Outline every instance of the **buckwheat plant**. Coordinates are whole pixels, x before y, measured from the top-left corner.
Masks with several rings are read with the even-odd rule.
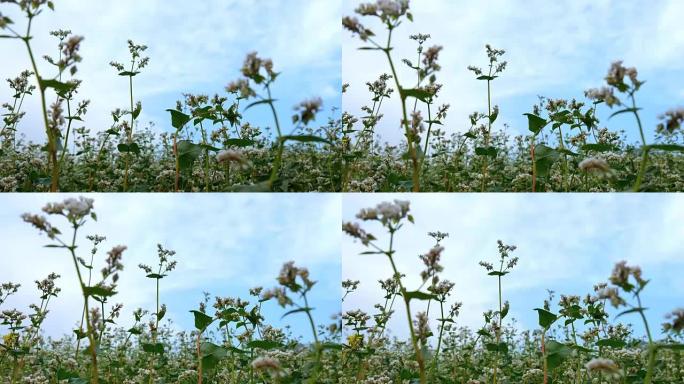
[[[32,225],[52,241],[46,247],[67,250],[71,257],[76,273],[83,298],[83,306],[85,314],[86,331],[84,336],[82,331],[76,332],[78,338],[88,337],[89,343],[88,351],[91,357],[90,374],[90,382],[95,384],[99,382],[98,362],[97,357],[99,346],[99,339],[96,328],[97,322],[92,319],[92,313],[89,303],[90,299],[103,303],[108,298],[116,295],[116,286],[119,276],[119,272],[123,269],[122,256],[126,246],[115,246],[108,252],[105,266],[101,271],[101,280],[95,284],[89,283],[85,280],[82,268],[90,269],[92,267],[76,254],[77,248],[76,240],[79,229],[85,225],[89,217],[95,221],[97,217],[93,209],[93,200],[85,197],[68,198],[62,202],[50,203],[43,208],[43,212],[51,216],[62,216],[72,228],[72,234],[70,239],[63,239],[62,232],[48,221],[45,216],[27,213],[22,215],[23,220]]]
[[[147,50],[148,46],[135,44],[132,40],[128,40],[128,46],[131,58],[129,67],[113,61],[109,64],[118,71],[118,75],[124,77],[128,77],[129,83],[130,109],[124,113],[130,115],[130,124],[123,126],[126,134],[126,142],[119,144],[117,148],[120,152],[125,154],[125,163],[123,183],[123,192],[127,192],[129,185],[129,178],[130,158],[131,154],[140,154],[140,148],[138,144],[134,142],[133,136],[135,127],[135,123],[142,110],[142,104],[138,101],[134,106],[133,83],[133,78],[140,74],[142,69],[146,67],[149,63],[149,57],[143,57],[142,54]]]
[[[151,336],[151,343],[147,343],[142,345],[144,351],[150,353],[158,354],[164,351],[164,345],[158,342],[158,337],[159,323],[165,316],[167,309],[165,304],[160,304],[160,280],[168,276],[167,274],[175,268],[177,264],[177,260],[172,260],[176,253],[175,251],[163,248],[161,244],[157,244],[157,251],[158,263],[156,269],[144,264],[139,264],[139,268],[145,272],[147,278],[155,280],[156,292],[156,309],[153,315],[153,319],[149,325]],[[153,383],[153,378],[150,374],[149,383]],[[149,368],[152,370],[152,360]]]
[[[483,157],[482,172],[482,193],[487,189],[488,158],[496,158],[497,154],[497,148],[490,146],[492,130],[492,125],[496,120],[499,114],[499,107],[495,105],[492,109],[492,104],[491,83],[500,76],[501,73],[506,69],[507,61],[499,61],[501,57],[505,54],[505,50],[494,49],[488,43],[485,47],[489,61],[488,68],[485,73],[481,68],[472,65],[467,68],[477,76],[477,80],[487,81],[488,108],[487,119],[488,119],[486,132],[484,130],[483,147],[474,149],[476,154]]]
[[[641,161],[632,191],[636,192],[641,191],[649,161],[649,155],[652,150],[675,151],[683,151],[682,146],[669,144],[647,144],[643,126],[639,113],[641,109],[637,105],[636,94],[646,82],[638,79],[638,70],[633,67],[625,67],[622,61],[616,61],[611,66],[605,78],[607,86],[597,89],[586,90],[586,96],[593,101],[605,103],[609,108],[618,107],[623,108],[609,116],[612,117],[626,113],[633,114],[636,120],[641,140]],[[666,122],[659,124],[656,130],[660,132],[666,131],[671,133],[680,126],[681,114],[671,111],[660,117]],[[616,92],[624,95],[629,100],[625,102],[615,95]]]
[[[275,125],[277,134],[276,141],[277,151],[270,177],[264,186],[271,190],[278,178],[283,159],[283,154],[287,141],[313,142],[327,143],[326,139],[310,135],[284,135],[274,104],[276,100],[272,96],[271,86],[280,73],[274,71],[274,65],[271,59],[262,59],[254,52],[247,55],[241,71],[244,78],[238,80],[229,84],[226,88],[229,92],[239,92],[241,98],[247,99],[256,98],[256,100],[245,107],[245,111],[257,105],[267,105],[271,111]],[[292,117],[292,122],[295,126],[293,132],[300,130],[316,118],[316,114],[322,109],[322,99],[314,98],[302,102],[294,107],[296,113]],[[251,86],[261,86],[266,93],[265,95],[258,94]]]
[[[427,103],[427,99],[435,96],[429,90],[418,88],[406,88],[402,87],[391,53],[392,49],[392,33],[400,26],[404,19],[412,21],[413,17],[409,11],[409,0],[377,0],[376,2],[361,4],[355,11],[358,15],[378,18],[387,30],[387,36],[386,43],[382,44],[374,41],[375,33],[366,27],[355,17],[347,16],[342,19],[343,27],[359,38],[362,42],[371,44],[358,49],[380,51],[385,54],[400,98],[402,110],[402,124],[407,146],[407,156],[410,160],[412,165],[412,189],[415,193],[420,191],[420,170],[419,147],[420,139],[419,132],[420,121],[415,125],[417,116],[413,117],[414,124],[409,119],[407,100],[413,98]],[[430,61],[436,56],[436,52],[432,51],[433,57],[425,58]],[[420,68],[416,66],[420,79]]]
[[[16,310],[4,311],[0,314],[0,324],[9,327],[10,333],[5,338],[5,344],[0,344],[14,360],[14,368],[11,375],[11,383],[20,382],[23,376],[26,364],[26,358],[31,354],[33,346],[37,344],[37,339],[40,335],[40,329],[49,311],[47,309],[51,299],[60,293],[61,289],[56,286],[55,282],[60,276],[52,272],[44,279],[40,281],[35,281],[37,287],[40,292],[40,305],[32,304],[28,307],[33,311],[28,316],[31,325],[25,326],[21,323],[28,317]],[[18,291],[19,285],[15,285],[11,283],[2,284],[2,289],[0,289],[0,305],[11,295]]]
[[[392,203],[387,202],[379,204],[376,208],[363,209],[357,214],[357,218],[364,221],[375,221],[380,223],[387,231],[389,235],[388,249],[384,249],[376,244],[376,237],[362,229],[358,223],[345,222],[342,226],[342,231],[360,241],[364,246],[374,249],[368,254],[384,254],[388,258],[394,273],[393,278],[398,283],[399,291],[404,301],[411,341],[415,356],[415,360],[418,365],[420,383],[427,383],[425,359],[420,343],[424,346],[428,334],[420,331],[426,331],[424,320],[419,319],[417,323],[420,327],[414,325],[410,304],[410,299],[430,300],[433,296],[419,290],[410,292],[405,288],[395,262],[394,258],[396,251],[394,247],[394,237],[396,233],[404,224],[404,219],[413,222],[413,218],[409,213],[409,202],[396,200]],[[430,252],[437,254],[441,253],[442,249],[434,249]],[[431,262],[435,260],[434,255],[427,258],[432,258]]]
[[[312,373],[308,382],[315,383],[321,368],[321,361],[323,350],[323,346],[319,340],[318,332],[311,313],[313,309],[309,304],[307,295],[316,283],[316,282],[310,279],[309,272],[306,268],[296,267],[292,261],[284,264],[277,279],[280,286],[263,292],[262,299],[267,300],[273,298],[277,299],[278,304],[283,308],[292,307],[295,308],[285,313],[283,317],[298,313],[304,313],[307,317],[311,329],[314,342],[314,348],[315,360]],[[298,295],[302,299],[303,303],[298,305],[287,293]]]
[[[648,355],[648,362],[646,372],[644,379],[644,384],[649,384],[655,381],[654,375],[656,362],[656,356],[659,350],[666,349],[681,349],[683,344],[664,344],[656,343],[653,337],[647,320],[645,314],[646,308],[643,306],[640,294],[650,281],[643,278],[641,268],[637,266],[629,266],[623,261],[616,264],[610,277],[609,281],[612,287],[608,286],[598,293],[600,298],[608,299],[615,308],[625,307],[629,308],[617,315],[618,317],[627,314],[634,313],[638,313],[642,320],[648,341],[647,353]],[[630,304],[626,299],[621,296],[621,293],[630,294],[636,300],[636,304]],[[667,329],[680,329],[676,322]]]
[[[21,72],[18,76],[13,79],[6,79],[13,93],[13,99],[12,103],[4,103],[1,107],[7,111],[3,115],[3,124],[0,130],[0,138],[4,147],[11,146],[16,147],[16,137],[17,127],[20,121],[26,115],[22,110],[26,96],[32,95],[36,88],[35,85],[30,84],[29,81],[33,73],[27,70]]]
[[[66,145],[60,142],[61,133],[60,128],[61,117],[56,113],[61,112],[58,103],[53,104],[52,111],[48,111],[46,90],[50,89],[54,90],[58,97],[64,98],[66,94],[74,91],[79,84],[72,82],[61,82],[62,72],[69,68],[72,75],[76,73],[76,63],[82,60],[78,53],[82,37],[74,36],[65,42],[60,41],[60,60],[56,62],[48,57],[48,62],[55,64],[59,70],[56,78],[42,77],[38,69],[35,56],[31,44],[32,36],[31,32],[34,19],[47,8],[54,11],[54,2],[46,0],[27,1],[23,0],[2,0],[1,3],[13,4],[19,7],[26,17],[26,26],[25,33],[17,32],[13,27],[14,21],[0,13],[0,29],[10,32],[0,37],[21,40],[26,48],[32,68],[32,74],[36,76],[41,99],[41,107],[44,126],[48,140],[47,149],[50,168],[50,191],[56,192],[59,188],[60,169],[58,159],[58,152],[60,145]],[[57,32],[56,36],[62,35]]]
[[[402,73],[391,50],[402,22],[412,19],[408,1],[379,0],[372,2],[359,2],[355,15],[342,18],[343,27],[365,44],[359,49],[383,52],[390,65],[387,73],[367,84],[371,102],[361,107],[360,116],[344,111],[342,121],[342,142],[336,155],[342,165],[342,191],[375,192],[393,192],[414,189],[439,192],[466,191],[596,191],[619,191],[638,188],[642,191],[681,190],[684,186],[681,174],[684,132],[681,128],[684,117],[681,107],[671,109],[660,115],[652,145],[646,142],[640,117],[643,113],[633,100],[623,103],[621,93],[632,99],[644,82],[636,77],[636,70],[615,64],[607,77],[608,86],[570,99],[540,96],[540,102],[527,114],[529,133],[512,135],[506,122],[500,122],[500,106],[494,104],[493,83],[507,68],[503,50],[486,45],[488,64],[484,67],[472,66],[468,67],[478,80],[487,81],[487,111],[470,114],[466,130],[447,126],[446,119],[449,103],[436,106],[442,87],[435,79],[441,69],[438,60],[443,47],[427,45],[431,35],[424,32],[407,37],[416,43],[417,56],[401,60],[409,70],[416,73],[416,82],[408,86],[397,75]],[[639,149],[629,142],[625,132],[610,130],[599,122],[596,111],[604,101],[609,107],[621,106],[617,114],[630,112],[638,118],[642,142]],[[397,145],[383,142],[375,131],[383,117],[381,108],[396,90],[402,103],[402,116],[400,123],[407,140]],[[343,87],[343,94],[357,86],[346,82]],[[387,43],[378,31],[377,24],[386,30]],[[421,7],[422,3],[414,2],[412,7]]]
[[[501,332],[504,319],[508,313],[510,307],[508,301],[503,302],[502,289],[502,278],[511,272],[517,264],[520,258],[516,257],[510,257],[510,254],[518,248],[513,245],[506,245],[499,239],[497,243],[499,255],[498,268],[490,263],[482,261],[479,264],[487,271],[489,276],[496,276],[498,284],[498,292],[499,310],[493,314],[496,322],[495,329],[495,344],[488,348],[496,353],[496,359],[492,375],[492,382],[497,384],[497,374],[499,363],[499,353],[507,351],[508,347],[506,343],[501,341]]]

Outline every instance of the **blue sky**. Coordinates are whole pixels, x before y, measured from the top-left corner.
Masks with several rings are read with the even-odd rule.
[[[101,269],[107,251],[119,244],[128,245],[123,260],[125,266],[114,302],[122,302],[126,306],[118,324],[130,327],[133,309],[154,309],[155,284],[136,266],[140,263],[155,265],[157,243],[177,251],[178,267],[161,281],[161,301],[168,306],[168,316],[180,328],[193,330],[193,317],[188,311],[196,308],[206,290],[213,296],[248,298],[248,289],[257,286],[272,287],[283,263],[294,259],[296,265],[309,268],[312,278],[318,281],[310,298],[317,323],[326,325],[331,322],[330,317],[340,311],[339,297],[341,236],[338,225],[341,220],[339,195],[238,194],[234,195],[120,195],[94,194],[98,223],[91,222],[81,231],[83,236],[92,234],[107,235],[96,260],[97,270]],[[42,248],[49,240],[19,218],[23,212],[38,213],[47,202],[62,201],[66,195],[6,194],[0,196],[0,225],[3,229],[0,240],[4,246],[0,267],[0,282],[12,281],[23,284],[20,292],[3,304],[3,309],[16,308],[24,310],[38,298],[34,282],[54,271],[63,276],[56,283],[64,290],[50,306],[50,313],[45,323],[45,333],[54,337],[69,333],[80,318],[80,289],[69,255],[54,249]],[[293,334],[311,338],[306,318],[296,315],[280,320],[284,310],[272,302],[264,306],[268,323],[279,326],[292,325]],[[52,222],[66,234],[70,230],[56,217]],[[89,242],[81,239],[81,252],[90,252]]]
[[[479,329],[483,323],[482,312],[498,307],[497,281],[478,265],[478,261],[495,261],[498,256],[496,240],[518,246],[514,254],[520,258],[519,264],[503,281],[504,298],[511,301],[510,317],[518,319],[523,329],[537,328],[537,314],[532,310],[543,305],[547,289],[555,290],[557,300],[560,294],[573,294],[581,297],[591,292],[594,284],[607,281],[616,262],[626,260],[628,264],[641,266],[644,277],[652,280],[644,292],[642,297],[652,331],[659,335],[665,314],[683,305],[684,287],[681,283],[681,273],[684,269],[684,252],[681,241],[684,236],[684,197],[674,194],[636,195],[632,194],[585,194],[532,196],[527,194],[423,194],[417,195],[378,194],[374,195],[348,195],[343,198],[343,221],[353,220],[360,209],[374,206],[383,201],[398,199],[411,201],[411,210],[415,218],[415,225],[406,224],[395,237],[396,261],[399,271],[406,274],[409,290],[421,284],[419,272],[424,268],[417,255],[426,253],[435,243],[426,234],[431,231],[448,232],[450,236],[442,242],[446,250],[442,253],[443,277],[455,283],[452,300],[464,302],[457,324]],[[348,236],[343,241],[343,279],[361,280],[360,290],[348,296],[343,306],[344,311],[359,308],[374,314],[373,305],[383,297],[377,280],[389,278],[392,273],[386,257],[377,255],[358,255],[366,249]],[[400,305],[395,307],[397,314],[390,324],[393,334],[407,338],[405,314]],[[387,237],[378,224],[365,223],[364,228],[380,239],[380,244],[387,245]],[[637,316],[626,316],[620,321],[636,325],[634,330],[643,335],[643,328]]]
[[[128,81],[118,75],[108,64],[112,60],[126,62],[128,56],[127,39],[149,46],[150,65],[135,80],[135,98],[143,102],[142,123],[153,122],[159,132],[171,130],[167,109],[175,107],[175,101],[185,93],[223,94],[225,85],[238,77],[246,53],[257,51],[261,57],[273,58],[275,70],[282,73],[273,88],[281,121],[289,121],[294,106],[302,100],[318,96],[323,98],[324,108],[316,122],[325,125],[333,107],[340,107],[340,1],[320,0],[214,0],[191,3],[179,0],[85,2],[77,0],[57,1],[55,13],[47,11],[35,20],[33,45],[36,56],[56,54],[56,40],[47,33],[56,29],[70,29],[76,34],[85,36],[81,51],[83,58],[77,77],[84,80],[80,97],[92,100],[85,124],[94,131],[108,129],[111,124],[110,110],[128,105]],[[3,53],[0,71],[2,78],[14,77],[29,66],[28,57],[21,41],[2,39],[0,49]],[[19,127],[19,132],[34,140],[44,140],[44,131],[39,122],[39,100],[33,96],[27,105],[28,116]],[[263,127],[273,125],[269,110],[255,107],[244,114],[245,120]],[[12,17],[20,29],[26,24],[14,9],[18,7],[3,4],[1,12]],[[10,101],[9,88],[3,84],[0,88],[0,101]],[[39,60],[41,71],[48,71],[49,66]]]
[[[409,34],[428,33],[433,37],[425,45],[441,45],[445,48],[440,55],[441,70],[437,80],[445,86],[437,102],[451,104],[451,109],[444,126],[448,133],[469,129],[468,115],[474,111],[487,111],[486,83],[475,80],[475,76],[465,68],[469,65],[484,67],[487,63],[484,46],[488,43],[495,47],[507,50],[508,69],[493,85],[493,102],[502,108],[495,127],[500,128],[508,122],[510,134],[527,133],[527,119],[521,115],[532,111],[538,95],[554,98],[583,98],[585,89],[601,86],[610,64],[616,60],[624,60],[625,66],[635,66],[646,83],[637,96],[638,105],[644,108],[641,114],[647,135],[652,138],[658,115],[674,107],[684,105],[684,62],[680,59],[684,44],[684,26],[679,15],[684,14],[684,3],[677,0],[657,0],[646,3],[636,0],[569,0],[550,2],[542,0],[520,1],[494,0],[422,0],[410,2],[415,22],[405,22],[395,33],[393,54],[404,83],[413,84],[415,77],[399,59],[407,58],[415,62],[415,42],[408,39]],[[375,51],[357,51],[362,44],[347,31],[343,32],[343,82],[352,84],[343,99],[344,109],[360,116],[360,106],[370,103],[365,83],[390,70],[383,55]],[[377,130],[384,140],[394,144],[404,139],[398,126],[400,111],[399,100],[395,97],[382,108],[385,118]],[[625,130],[631,144],[639,139],[633,116],[623,115],[608,122],[607,117],[613,112],[604,107],[598,114],[603,124],[616,131]],[[387,34],[376,19],[360,18],[384,42]],[[349,16],[362,0],[345,1],[342,12]]]

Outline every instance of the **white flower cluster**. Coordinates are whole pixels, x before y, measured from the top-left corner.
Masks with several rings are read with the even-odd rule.
[[[398,222],[407,216],[410,208],[410,202],[406,201],[395,200],[394,202],[383,202],[379,204],[374,208],[363,209],[357,214],[357,218],[367,221],[368,220],[378,220],[385,224],[389,222]]]

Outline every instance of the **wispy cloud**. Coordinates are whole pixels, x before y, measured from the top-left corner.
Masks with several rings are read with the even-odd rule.
[[[678,82],[672,79],[684,79],[684,65],[679,57],[684,43],[684,27],[677,17],[684,9],[684,4],[676,0],[658,0],[645,4],[639,1],[589,0],[550,2],[538,0],[519,2],[500,0],[473,1],[426,0],[411,2],[415,23],[406,22],[393,34],[394,57],[415,60],[415,42],[407,39],[410,34],[429,33],[432,37],[427,44],[443,45],[444,49],[440,56],[441,70],[437,81],[445,85],[437,103],[451,104],[451,111],[445,125],[447,132],[458,132],[468,129],[468,114],[486,109],[486,87],[465,69],[469,65],[483,66],[487,63],[483,45],[488,43],[507,50],[508,70],[493,85],[494,103],[501,106],[500,124],[509,123],[513,133],[524,133],[528,129],[522,114],[530,111],[538,95],[556,98],[583,98],[584,89],[601,85],[609,64],[620,59],[640,70],[640,77],[649,81],[639,94],[639,103],[644,106],[643,116],[647,127],[655,127],[657,114],[684,102]],[[352,85],[342,102],[346,111],[357,112],[369,99],[365,83],[388,71],[384,57],[372,51],[358,51],[359,42],[345,31],[343,38],[343,80]],[[396,97],[383,107],[385,118],[378,131],[384,140],[395,143],[403,138],[398,127],[400,112]],[[615,130],[627,129],[631,141],[636,139],[630,122],[610,122]],[[399,65],[402,82],[412,84],[416,75],[408,72],[403,64]],[[345,2],[343,14],[351,14],[361,0]],[[377,23],[367,22],[377,35],[385,36],[382,26]]]
[[[55,41],[47,35],[49,31],[61,28],[86,37],[82,47],[83,62],[79,66],[78,78],[85,80],[79,97],[93,100],[85,124],[96,132],[110,125],[109,111],[127,105],[128,84],[107,64],[112,60],[125,62],[128,54],[126,44],[127,38],[149,46],[150,65],[136,80],[136,97],[143,101],[142,122],[152,121],[162,131],[168,126],[165,108],[173,107],[174,101],[186,92],[214,94],[223,92],[224,85],[238,76],[242,61],[248,52],[257,51],[264,57],[271,57],[282,75],[276,86],[281,113],[289,114],[292,106],[301,99],[318,95],[323,96],[328,107],[339,106],[339,92],[330,92],[340,88],[340,29],[338,25],[340,3],[326,0],[261,0],[206,1],[199,3],[190,3],[178,0],[141,2],[130,0],[114,2],[86,2],[75,0],[67,0],[57,3],[55,12],[46,12],[35,21],[33,45],[37,55],[56,54]],[[6,77],[14,76],[29,66],[23,46],[17,41],[2,39],[0,49],[13,54],[5,56],[0,64],[0,73]],[[33,140],[43,140],[38,117],[38,101],[35,96],[26,104],[29,115],[19,130]],[[22,19],[10,6],[3,6],[3,13],[10,13],[19,26]],[[249,117],[260,124],[270,124],[264,117],[251,111]],[[5,101],[10,97],[7,86],[0,87],[0,98]],[[40,64],[41,70],[49,71],[48,66]]]
[[[684,209],[684,199],[675,195],[545,195],[460,194],[456,195],[429,194],[425,195],[351,195],[343,197],[343,219],[349,221],[362,208],[371,207],[382,201],[396,199],[410,200],[416,225],[406,224],[395,237],[396,260],[398,269],[407,275],[407,285],[412,289],[421,283],[418,273],[423,267],[417,256],[427,252],[434,242],[426,233],[439,230],[451,234],[443,243],[446,249],[443,254],[444,278],[456,283],[452,300],[464,302],[458,324],[478,329],[482,324],[482,312],[498,306],[496,282],[478,265],[479,260],[494,261],[498,257],[496,240],[519,246],[515,255],[520,257],[520,264],[504,280],[505,299],[511,299],[511,313],[523,327],[530,329],[536,327],[536,314],[531,310],[541,305],[549,288],[561,294],[585,295],[591,291],[594,284],[607,280],[615,262],[626,260],[632,265],[640,265],[651,282],[645,292],[650,323],[657,329],[665,314],[678,305],[676,301],[684,292],[674,271],[682,271],[683,265],[681,239],[684,234],[684,226],[678,218]],[[387,258],[377,255],[359,255],[365,248],[348,238],[343,241],[343,279],[361,280],[360,289],[345,300],[344,309],[360,308],[373,313],[373,304],[382,297],[377,280],[389,278],[392,274]],[[397,305],[397,315],[390,323],[395,335],[406,336],[405,312]],[[388,238],[378,226],[371,226],[370,230],[384,244]]]
[[[147,309],[154,307],[154,288],[137,267],[139,263],[155,265],[157,243],[177,252],[178,267],[162,283],[162,301],[168,304],[170,318],[185,328],[193,327],[187,311],[196,307],[204,291],[220,296],[246,296],[249,288],[256,286],[273,287],[281,265],[290,260],[310,269],[313,278],[320,281],[314,290],[312,300],[316,302],[316,319],[327,324],[330,315],[339,311],[340,249],[340,197],[336,195],[305,196],[301,195],[168,195],[150,194],[146,195],[93,195],[99,222],[88,224],[81,235],[98,234],[107,236],[107,242],[101,247],[98,265],[102,264],[101,256],[113,246],[123,244],[129,246],[124,255],[125,271],[120,275],[119,294],[113,299],[126,305],[121,324],[129,324],[131,311],[140,306]],[[80,292],[73,267],[67,255],[53,249],[42,248],[48,241],[18,217],[22,212],[38,212],[47,201],[59,201],[64,196],[28,195],[0,195],[3,209],[0,213],[0,222],[4,230],[0,238],[5,247],[0,265],[0,281],[21,282],[24,286],[18,296],[5,305],[23,308],[36,299],[32,281],[43,278],[53,271],[63,276],[57,283],[64,291],[54,302],[46,324],[46,333],[55,336],[69,333],[72,325],[78,320]],[[277,325],[293,324],[297,334],[305,334],[294,318],[279,321],[282,310],[274,305],[267,312]],[[88,252],[90,247],[85,239],[80,238],[81,252]],[[61,224],[60,229],[69,234],[68,228]]]

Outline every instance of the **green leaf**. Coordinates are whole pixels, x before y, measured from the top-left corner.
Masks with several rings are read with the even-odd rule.
[[[549,123],[544,119],[536,115],[529,113],[527,113],[523,115],[528,117],[528,129],[533,133],[536,135]]]
[[[542,178],[546,178],[550,172],[550,170],[554,163],[559,159],[560,155],[558,151],[554,149],[543,144],[540,144],[535,147],[534,154],[535,152],[535,161],[537,172],[538,177]]]
[[[316,142],[329,144],[331,143],[327,140],[323,138],[317,136],[311,135],[289,135],[287,136],[282,136],[281,139],[283,142],[287,141],[312,142]]]
[[[422,89],[400,89],[400,94],[402,99],[405,99],[411,97],[415,98],[423,102],[427,103],[429,99],[433,96],[430,92]]]
[[[77,373],[59,368],[57,371],[57,379],[60,381],[64,380],[68,380],[67,382],[70,384],[87,384],[90,382],[87,380],[79,377]]]
[[[535,309],[538,313],[538,322],[541,327],[545,329],[548,329],[558,318],[558,316],[544,309],[540,308],[535,308]]]
[[[660,344],[656,346],[658,347],[656,348],[663,349],[667,349],[679,351],[683,351],[684,349],[684,344]]]
[[[640,108],[627,108],[618,111],[614,113],[609,116],[609,119],[611,119],[616,116],[621,114],[628,113],[635,113],[642,109]]]
[[[46,80],[46,79],[39,78],[39,83],[40,87],[44,90],[48,88],[54,89],[58,94],[63,95],[70,91],[71,91],[77,87],[76,83],[66,83],[51,79]]]
[[[161,279],[165,277],[167,275],[161,274],[152,273],[145,276],[148,278],[155,279]]]
[[[134,120],[137,119],[140,114],[142,110],[142,106],[140,103],[132,112],[132,116]]]
[[[309,311],[314,309],[313,308],[307,307],[303,307],[301,308],[296,309],[286,312],[283,316],[282,314],[281,319],[293,314]]]
[[[343,349],[343,345],[341,344],[329,342],[325,342],[320,345],[321,349],[326,350],[341,350]]]
[[[419,291],[407,291],[404,296],[407,300],[411,300],[412,299],[425,301],[430,300],[434,300],[438,297],[436,295],[423,292]]]
[[[247,343],[247,347],[252,349],[256,349],[257,348],[267,350],[279,348],[283,347],[283,344],[280,343],[275,341],[263,340],[254,340]]]
[[[500,315],[501,319],[504,319],[507,315],[509,311],[510,307],[508,306],[504,306],[506,307],[503,307],[501,312]]]
[[[627,345],[626,344],[623,340],[621,340],[613,338],[609,338],[607,339],[601,339],[596,342],[596,346],[601,347],[621,348]]]
[[[628,314],[641,312],[647,310],[647,308],[641,307],[636,307],[622,312],[616,315],[616,319],[624,315]]]
[[[201,361],[203,370],[208,371],[215,369],[219,362],[223,359],[228,355],[228,350],[225,348],[209,342],[205,342],[200,345],[200,350],[202,357]]]
[[[492,76],[482,75],[478,77],[477,76],[477,80],[482,80],[491,81],[499,77],[497,76]]]
[[[504,276],[508,274],[509,272],[492,271],[487,274],[490,276]]]
[[[274,102],[278,100],[272,99],[265,99],[263,100],[257,101],[252,103],[248,105],[244,108],[245,111],[253,107],[264,104],[269,104]]]
[[[495,110],[494,113],[489,116],[490,125],[491,124],[493,124],[496,120],[499,114],[499,111],[497,110]]]
[[[501,342],[497,344],[495,343],[486,343],[485,346],[486,349],[491,352],[496,352],[507,353],[508,351],[508,347],[507,343],[503,342]]]
[[[674,152],[684,152],[684,146],[675,144],[652,144],[654,145],[649,145],[648,148],[658,150]]]
[[[101,298],[114,296],[118,292],[116,292],[111,288],[104,287],[100,286],[94,286],[90,287],[84,286],[83,289],[84,295],[89,296],[96,296]]]
[[[553,370],[559,366],[572,355],[572,349],[566,345],[558,342],[554,340],[550,340],[546,343],[545,347],[547,355],[547,363],[549,370]]]
[[[197,160],[202,153],[202,147],[187,140],[182,140],[177,143],[179,163],[181,170],[186,170],[192,168],[193,163]]]
[[[141,154],[140,153],[140,149],[139,146],[135,143],[128,144],[122,143],[117,146],[117,149],[122,153],[133,153],[137,155]]]
[[[497,148],[496,148],[492,146],[488,147],[479,147],[475,148],[475,153],[480,156],[486,156],[494,158],[496,157],[498,152]]]
[[[194,317],[194,324],[196,329],[200,331],[204,331],[214,320],[214,319],[206,314],[196,310],[192,310],[191,313],[193,313]]]
[[[256,143],[252,140],[246,139],[229,139],[223,142],[226,147],[232,147],[230,146],[237,147],[247,147],[255,144]]]
[[[77,340],[79,340],[83,339],[87,337],[87,333],[80,329],[74,329],[73,331],[77,338]]]
[[[616,151],[619,149],[618,148],[612,145],[603,143],[596,143],[594,144],[586,144],[581,147],[582,150],[586,152],[592,151],[595,152],[605,152]]]
[[[141,72],[137,72],[126,71],[122,72],[121,72],[117,75],[124,77],[134,77],[140,73]]]
[[[557,150],[559,153],[571,156],[579,156],[579,154],[573,152],[565,148],[558,148]]]
[[[191,117],[179,111],[171,109],[168,109],[165,111],[170,112],[172,123],[171,121],[172,126],[178,130],[180,130],[190,121]]]
[[[161,343],[142,343],[141,345],[144,352],[149,353],[159,354],[163,354],[164,352],[164,345]]]

